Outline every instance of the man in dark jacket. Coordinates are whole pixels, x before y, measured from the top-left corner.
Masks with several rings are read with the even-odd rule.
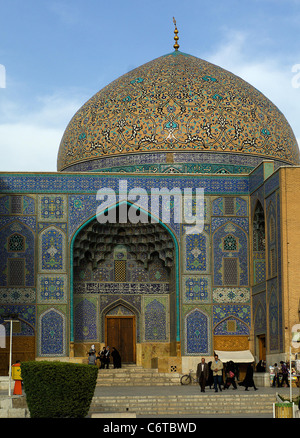
[[[207,381],[209,374],[209,370],[208,365],[205,361],[205,358],[202,358],[201,361],[202,362],[198,364],[197,369],[196,375],[201,389],[201,392],[205,392],[206,381]]]

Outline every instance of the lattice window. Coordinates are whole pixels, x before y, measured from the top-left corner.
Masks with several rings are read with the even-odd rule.
[[[235,198],[233,197],[225,197],[224,200],[224,211],[225,215],[234,215],[235,213]]]
[[[12,196],[11,199],[11,213],[14,214],[22,214],[22,196]]]
[[[232,235],[226,235],[223,241],[223,250],[226,251],[237,251],[237,239]]]
[[[224,281],[224,285],[228,285],[237,286],[238,284],[238,259],[236,258],[223,258],[223,270],[224,274],[223,275]]]
[[[17,258],[19,259],[9,259],[8,262],[8,286],[18,286],[20,287],[25,286],[25,259],[21,259]]]
[[[115,260],[114,265],[115,277],[115,281],[118,282],[125,282],[126,280],[126,260]]]
[[[10,236],[8,242],[8,250],[11,251],[16,251],[16,252],[25,250],[25,241],[24,237],[17,233]]]

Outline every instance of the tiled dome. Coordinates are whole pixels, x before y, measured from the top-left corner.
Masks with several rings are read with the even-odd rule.
[[[289,124],[279,109],[259,91],[237,76],[211,63],[175,50],[173,53],[160,57],[133,70],[117,79],[97,93],[78,110],[67,127],[62,138],[58,155],[57,167],[59,171],[104,170],[103,159],[112,158],[120,160],[119,165],[126,156],[126,164],[155,160],[161,163],[168,163],[167,156],[180,153],[181,161],[193,154],[193,161],[202,161],[206,153],[206,162],[210,162],[213,155],[222,156],[223,163],[232,162],[232,156],[238,157],[240,164],[253,166],[253,157],[256,157],[256,163],[264,159],[272,159],[283,164],[299,164],[299,152],[297,142]]]

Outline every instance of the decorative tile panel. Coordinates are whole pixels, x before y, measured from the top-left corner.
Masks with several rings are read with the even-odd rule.
[[[168,299],[161,297],[144,297],[144,338],[145,342],[150,342],[167,341],[169,338],[169,334],[167,329],[168,313]]]
[[[183,302],[187,304],[196,303],[206,303],[211,301],[211,280],[210,276],[182,276],[182,296]]]
[[[194,308],[188,312],[185,316],[184,323],[184,349],[186,355],[210,355],[211,339],[211,335],[210,318],[208,314],[203,310],[199,308]]]
[[[56,308],[49,308],[39,315],[39,340],[38,344],[39,356],[64,356],[68,354],[66,350],[66,315]]]
[[[39,267],[40,271],[56,271],[61,272],[65,270],[65,255],[66,257],[65,238],[64,233],[58,229],[54,227],[49,227],[40,233],[39,238]]]
[[[249,303],[250,301],[250,289],[248,288],[228,288],[223,287],[219,288],[214,288],[213,291],[213,302],[216,303]]]
[[[57,195],[47,195],[38,195],[38,220],[42,222],[56,221],[65,222],[67,217],[67,199],[65,196]]]
[[[34,288],[0,288],[0,304],[25,304],[34,303],[36,300],[36,292]]]
[[[48,274],[46,275],[38,275],[37,282],[37,302],[41,304],[67,303],[67,298],[68,282],[67,275]]]

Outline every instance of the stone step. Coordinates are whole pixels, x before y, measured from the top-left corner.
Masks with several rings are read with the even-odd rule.
[[[177,373],[159,373],[157,369],[146,369],[142,367],[131,365],[133,366],[125,366],[119,369],[100,369],[98,373],[97,386],[146,386],[150,385],[154,386],[171,385],[180,385],[180,380],[181,374]]]
[[[276,402],[276,396],[271,394],[264,395],[236,395],[232,396],[226,395],[211,396],[209,395],[169,396],[135,396],[125,397],[127,396],[94,397],[90,407],[90,414],[95,412],[102,413],[113,413],[120,412],[135,413],[138,415],[173,415],[226,414],[267,413],[272,414],[273,408],[273,403]]]

